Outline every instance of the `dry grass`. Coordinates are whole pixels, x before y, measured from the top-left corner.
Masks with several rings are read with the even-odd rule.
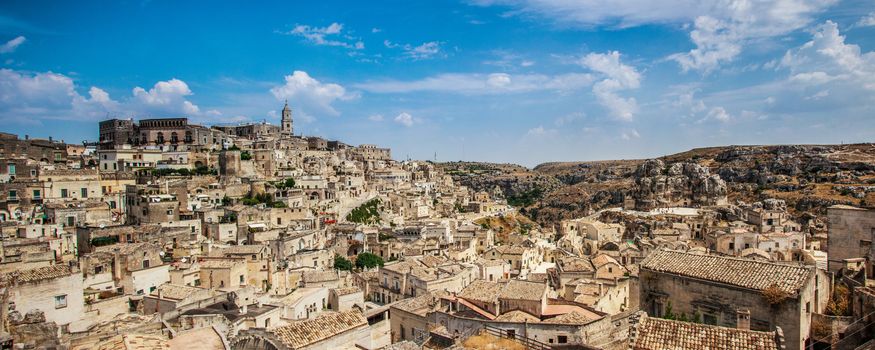
[[[466,349],[483,350],[525,350],[524,346],[511,340],[500,338],[487,334],[478,335],[472,336],[465,340],[462,344]]]

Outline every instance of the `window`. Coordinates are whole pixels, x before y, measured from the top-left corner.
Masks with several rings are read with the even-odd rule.
[[[556,338],[558,338],[557,341],[560,345],[561,344],[567,343],[567,336],[563,335],[561,335]]]
[[[810,309],[810,302],[806,302],[805,311],[806,313],[810,313],[811,312]]]
[[[103,266],[96,266],[95,269],[95,274],[99,274],[103,272]]]
[[[75,217],[73,216],[69,216],[65,219],[67,219],[67,226],[74,226],[75,224]]]
[[[8,199],[11,200],[17,200],[17,191],[15,190],[10,190],[8,193]]]
[[[13,163],[9,163],[8,166],[8,174],[11,175],[15,175],[16,171],[16,165]]]
[[[239,278],[239,282],[241,285],[244,284],[244,279],[243,275],[240,275]]]
[[[712,325],[716,325],[717,323],[717,319],[715,315],[711,314],[704,314],[703,316],[703,320],[705,324]]]
[[[66,189],[61,189],[61,198],[67,198],[68,196],[68,190]]]
[[[39,190],[33,190],[33,198],[36,199],[40,199],[41,197],[41,191]]]
[[[145,269],[150,267],[150,261],[148,260],[143,260],[142,265],[143,268]]]
[[[59,295],[54,297],[55,301],[55,307],[56,309],[65,308],[67,307],[67,296],[66,294],[64,295]]]
[[[735,248],[734,242],[730,242],[729,245],[729,250],[734,250]]]
[[[87,198],[88,196],[88,192],[87,188],[80,188],[81,198]]]

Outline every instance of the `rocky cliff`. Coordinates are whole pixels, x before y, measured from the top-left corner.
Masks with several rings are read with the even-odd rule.
[[[494,191],[497,187],[509,201],[516,199],[522,212],[543,225],[555,225],[559,220],[586,215],[605,207],[632,206],[641,209],[677,205],[702,206],[738,201],[753,202],[775,197],[784,200],[792,213],[798,216],[822,215],[827,207],[834,204],[844,204],[866,206],[875,205],[875,144],[852,144],[846,145],[735,146],[702,148],[663,157],[658,159],[547,163],[528,169],[519,165],[464,162],[438,164],[459,182],[476,190]]]

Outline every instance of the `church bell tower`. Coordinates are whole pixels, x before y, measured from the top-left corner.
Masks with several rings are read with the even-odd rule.
[[[286,99],[285,105],[282,111],[281,126],[281,133],[288,135],[293,135],[293,127],[292,112]]]

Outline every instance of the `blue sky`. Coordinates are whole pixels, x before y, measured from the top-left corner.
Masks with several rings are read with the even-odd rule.
[[[373,143],[392,147],[396,158],[514,162],[530,166],[549,161],[654,157],[705,145],[870,142],[875,136],[875,4],[870,1],[806,0],[758,1],[630,0],[518,0],[346,2],[259,2],[254,6],[242,2],[154,1],[116,2],[5,1],[0,6],[0,131],[77,141],[97,138],[97,122],[108,117],[187,117],[205,125],[264,120],[277,124],[284,99],[290,100],[298,133],[320,135],[354,144]]]

